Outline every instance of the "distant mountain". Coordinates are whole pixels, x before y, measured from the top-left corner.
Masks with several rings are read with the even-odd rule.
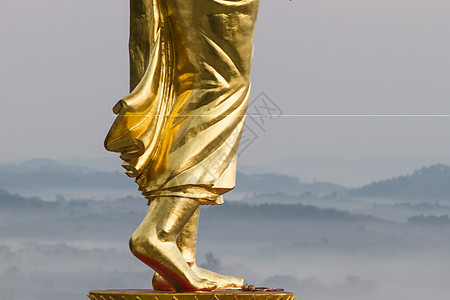
[[[450,225],[450,219],[448,215],[436,216],[432,216],[434,215],[428,216],[421,215],[419,216],[415,216],[408,218],[408,224],[417,225],[429,225],[433,226]]]
[[[26,195],[46,198],[60,194],[65,196],[74,197],[74,190],[76,197],[92,197],[90,191],[95,190],[97,194],[112,196],[138,195],[136,184],[121,171],[99,171],[85,162],[81,165],[64,164],[50,159],[33,159],[13,164],[0,165],[0,188]],[[345,192],[347,188],[335,184],[323,182],[303,183],[296,177],[276,174],[261,174],[247,175],[237,172],[237,186],[232,194],[267,193],[265,192],[276,193],[280,192],[299,195],[307,192],[312,194],[325,195]]]
[[[123,168],[121,167],[122,161],[115,153],[110,153],[110,155],[100,157],[92,158],[86,158],[78,156],[75,156],[63,159],[60,159],[57,161],[63,164],[70,165],[92,168],[98,171],[107,171],[111,172],[118,171],[122,172]]]
[[[236,185],[235,192],[250,193],[289,193],[298,195],[310,192],[308,193],[323,195],[327,195],[333,193],[345,193],[349,188],[336,184],[325,182],[303,183],[297,177],[272,173],[262,174],[254,174],[248,175],[238,172],[236,178]]]
[[[33,197],[27,198],[21,196],[17,194],[11,194],[4,189],[0,189],[0,211],[4,213],[4,212],[8,212],[20,210],[20,211],[27,210],[34,211],[34,212],[42,210],[43,211],[53,210],[59,207],[59,202],[47,202],[37,197]]]
[[[268,202],[277,203],[277,198],[283,199],[282,203],[298,203],[297,199],[318,198],[328,197],[335,198],[362,197],[430,200],[450,200],[450,166],[438,164],[415,171],[411,174],[371,183],[360,188],[353,189],[327,182],[304,183],[296,177],[271,173],[249,175],[237,172],[236,187],[231,193],[227,194],[228,199],[237,200],[254,195],[258,195],[259,203]],[[100,171],[95,168],[85,164],[81,166],[77,165],[65,164],[48,159],[33,159],[28,161],[12,164],[0,165],[0,187],[11,192],[27,196],[37,196],[47,200],[59,194],[69,198],[92,198],[101,199],[122,197],[128,195],[139,195],[136,184],[121,171]],[[262,193],[268,195],[274,201],[267,201],[261,198]]]
[[[11,189],[21,188],[26,189],[35,189],[51,187],[60,188],[60,187],[85,189],[96,188],[118,189],[130,187],[130,180],[126,176],[119,172],[108,172],[98,171],[92,168],[62,164],[50,159],[33,159],[28,161],[15,164],[0,165],[0,188]]]
[[[50,171],[79,172],[86,173],[91,172],[95,172],[96,169],[84,166],[80,166],[78,165],[61,163],[51,159],[41,158],[35,158],[29,160],[6,164],[0,166],[0,171],[3,173],[10,172],[13,174],[27,174],[45,171]]]
[[[70,198],[90,198],[103,199],[134,194],[138,194],[136,186],[133,181],[122,172],[98,171],[97,169],[86,166],[80,166],[60,163],[49,159],[32,159],[32,160],[0,165],[0,187],[14,193],[18,193],[25,196],[37,196],[47,200],[54,199],[58,195],[63,195]]]
[[[450,200],[450,167],[442,164],[437,164],[429,167],[425,167],[418,170],[409,175],[396,177],[389,179],[371,183],[360,188],[355,189],[348,192],[349,195],[357,197],[397,198],[400,199],[424,199],[428,200],[433,199],[446,200]]]

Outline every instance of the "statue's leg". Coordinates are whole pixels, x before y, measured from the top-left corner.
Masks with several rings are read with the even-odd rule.
[[[199,206],[184,227],[178,236],[177,241],[177,245],[182,255],[189,266],[193,266],[195,264],[196,248],[196,244],[198,224],[200,208]],[[173,287],[160,275],[156,271],[152,279],[152,285],[154,290],[163,291],[173,291]]]
[[[206,279],[201,278],[195,274],[184,258],[177,246],[176,240],[182,230],[201,205],[198,201],[192,199],[176,197],[159,197],[151,201],[147,214],[141,224],[130,239],[130,249],[135,256],[153,269],[163,277],[177,291],[202,290],[212,290],[216,288],[217,284]]]
[[[239,278],[232,276],[226,276],[198,267],[196,263],[196,246],[198,225],[200,208],[199,206],[178,236],[177,241],[177,245],[185,260],[197,276],[204,278],[217,283],[217,289],[237,289],[242,288],[244,282],[243,278]],[[153,288],[156,290],[172,290],[173,288],[157,273],[155,273],[152,280]]]

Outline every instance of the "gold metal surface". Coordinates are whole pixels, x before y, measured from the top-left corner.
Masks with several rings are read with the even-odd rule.
[[[130,247],[134,255],[156,271],[153,283],[155,289],[183,291],[207,290],[242,287],[243,279],[230,276],[223,276],[198,267],[195,262],[196,239],[200,204],[220,204],[224,193],[234,188],[237,156],[237,151],[244,124],[250,89],[250,74],[253,49],[253,36],[259,0],[130,0],[130,94],[119,101],[112,110],[118,115],[106,138],[105,145],[107,150],[121,153],[126,174],[135,178],[140,190],[149,202],[149,209],[145,218],[130,240]]]
[[[220,293],[212,292],[205,293],[195,292],[173,293],[167,293],[155,292],[151,290],[107,290],[103,291],[90,291],[88,297],[92,300],[291,300],[295,299],[295,295],[293,293],[279,292],[273,292],[269,293],[265,292],[240,292],[224,291]]]

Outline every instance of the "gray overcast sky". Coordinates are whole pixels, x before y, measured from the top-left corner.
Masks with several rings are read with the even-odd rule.
[[[298,114],[449,114],[450,76],[450,2],[446,0],[291,0],[262,0],[257,28],[253,72],[253,97],[264,91],[286,115]],[[110,155],[103,148],[103,139],[113,120],[111,108],[128,90],[128,1],[106,0],[3,0],[0,4],[0,87],[3,112],[0,120],[1,162],[36,157],[62,158],[72,156],[97,157]],[[240,164],[271,171],[290,173],[306,179],[327,179],[351,185],[416,168],[425,163],[450,163],[449,118],[386,118],[283,117],[267,121],[263,131],[257,131],[259,138],[241,154]],[[375,159],[370,166],[366,157],[385,157],[384,165]],[[354,170],[345,177],[338,168]]]

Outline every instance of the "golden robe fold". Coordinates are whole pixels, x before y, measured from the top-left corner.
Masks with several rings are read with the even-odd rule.
[[[244,125],[250,90],[250,74],[253,49],[253,38],[259,0],[131,0],[130,63],[130,94],[119,101],[112,110],[118,115],[105,140],[105,146],[107,150],[121,153],[127,175],[135,177],[140,189],[148,200],[160,196],[175,196],[193,198],[205,203],[217,204],[222,201],[221,195],[235,187],[235,179],[237,152]]]

